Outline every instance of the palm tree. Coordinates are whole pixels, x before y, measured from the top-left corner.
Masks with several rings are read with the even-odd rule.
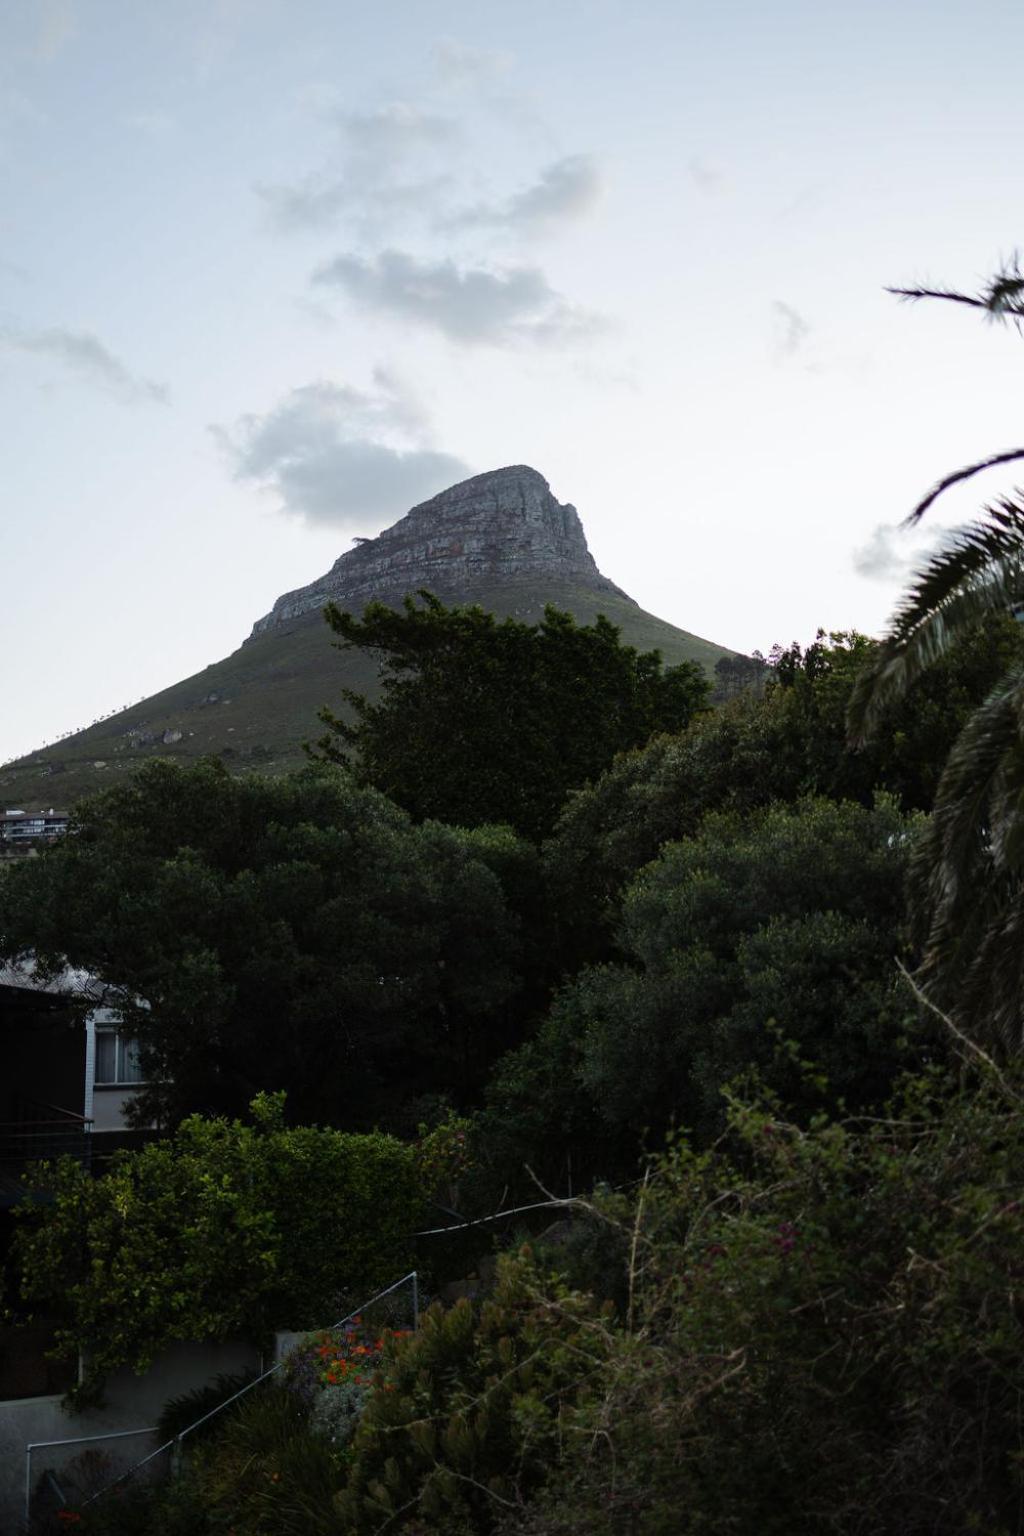
[[[949,754],[937,790],[932,814],[912,853],[909,903],[912,934],[920,950],[919,981],[928,997],[973,1038],[1007,1052],[1024,1049],[1024,665],[1023,661],[1005,674],[966,724]],[[1017,492],[984,508],[979,518],[954,532],[929,559],[899,603],[877,655],[859,679],[852,698],[848,722],[852,745],[867,741],[887,704],[902,695],[923,670],[944,655],[967,629],[992,612],[1002,611],[1024,620],[1024,493]],[[970,306],[1020,329],[1024,316],[1024,278],[1016,258],[975,295],[933,288],[891,289],[905,299],[935,298]],[[991,467],[1024,458],[1024,448],[993,455],[946,476],[931,489],[906,520],[916,525],[945,490]]]

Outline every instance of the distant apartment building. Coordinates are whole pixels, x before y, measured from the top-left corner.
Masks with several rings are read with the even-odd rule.
[[[28,812],[18,809],[8,809],[0,813],[0,858],[29,853],[41,846],[51,843],[66,831],[69,819],[68,813],[51,808],[47,811]]]

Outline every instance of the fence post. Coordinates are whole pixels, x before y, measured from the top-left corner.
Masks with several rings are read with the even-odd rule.
[[[413,1325],[414,1331],[418,1331],[419,1317],[419,1302],[418,1271],[413,1271],[411,1277],[412,1283]]]

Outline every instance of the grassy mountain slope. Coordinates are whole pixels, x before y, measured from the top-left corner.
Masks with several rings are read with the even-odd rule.
[[[25,809],[68,807],[84,795],[119,781],[144,759],[157,755],[187,761],[208,754],[220,754],[233,769],[278,773],[303,763],[302,743],[321,734],[316,712],[324,704],[337,707],[343,687],[373,693],[378,669],[370,656],[338,651],[318,610],[251,639],[229,656],[189,678],[73,736],[0,769],[0,801]],[[694,659],[710,670],[728,650],[670,625],[615,595],[553,583],[542,591],[505,585],[473,595],[476,602],[497,613],[538,621],[546,602],[570,611],[582,622],[591,622],[600,611],[621,628],[625,640],[642,650],[659,649],[668,664]],[[461,601],[459,594],[439,592],[447,602]]]

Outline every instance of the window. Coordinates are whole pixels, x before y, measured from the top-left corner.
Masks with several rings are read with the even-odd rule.
[[[116,1084],[134,1084],[142,1081],[137,1038],[120,1036],[114,1029],[98,1029],[96,1035],[95,1085]]]

